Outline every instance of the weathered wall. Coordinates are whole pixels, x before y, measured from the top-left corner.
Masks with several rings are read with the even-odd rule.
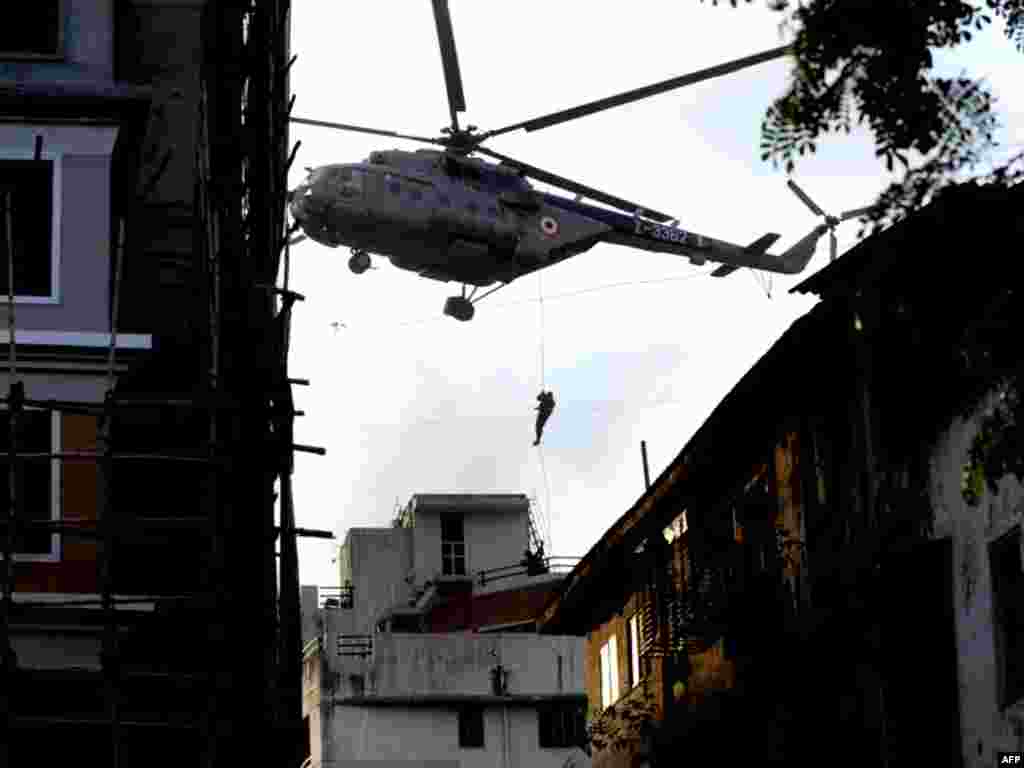
[[[540,695],[583,691],[583,642],[580,638],[561,636],[543,636],[525,633],[508,635],[440,634],[417,635],[388,633],[374,636],[374,652],[367,680],[367,693],[374,692],[379,696],[396,695],[450,693],[490,694],[491,688],[489,670],[500,661],[508,671],[508,690],[510,694]],[[558,656],[562,658],[560,679]]]
[[[532,588],[520,587],[500,592],[493,592],[481,595],[473,591],[454,596],[431,611],[428,617],[428,630],[435,633],[473,630],[485,627],[527,621],[540,615],[547,600],[557,587],[556,583],[550,582]]]
[[[518,564],[528,546],[528,514],[513,514],[506,510],[498,511],[486,511],[480,510],[467,514],[465,520],[465,530],[467,554],[467,572]]]
[[[966,421],[956,419],[933,449],[930,496],[935,515],[934,525],[936,537],[953,537],[955,608],[963,758],[966,768],[979,768],[993,764],[995,751],[1024,749],[1020,723],[1024,720],[1024,700],[1004,711],[999,710],[992,583],[989,565],[988,545],[1021,521],[1024,510],[1024,492],[1014,478],[1003,478],[997,495],[986,492],[979,507],[971,508],[963,501],[960,491],[961,468],[979,420],[977,415]]]
[[[528,545],[528,513],[512,513],[506,509],[495,511],[474,509],[464,514],[464,530],[466,549],[466,574],[481,570],[517,564],[521,560]],[[416,580],[421,583],[442,573],[440,511],[419,509],[416,513],[414,535]]]
[[[303,692],[302,713],[304,718],[308,718],[308,723],[311,755],[314,763],[314,768],[320,765],[322,754],[324,720],[322,716],[323,707],[322,694],[322,654],[317,651],[307,655],[303,661]]]
[[[411,562],[412,530],[397,528],[366,529],[351,529],[346,537],[346,555],[352,570],[354,609],[354,632],[372,632],[376,619],[395,604],[407,602],[410,592],[409,586],[404,580]]]
[[[323,762],[324,768],[334,768],[364,766],[376,768],[387,765],[403,766],[450,766],[454,768],[490,768],[503,764],[501,755],[505,724],[505,713],[502,707],[486,707],[484,713],[484,748],[460,748],[458,740],[458,715],[456,709],[439,707],[370,707],[336,706],[331,724],[331,760]],[[508,707],[509,730],[509,766],[561,768],[570,754],[577,757],[576,765],[582,767],[590,763],[579,748],[563,749],[540,749],[538,715],[533,708]]]

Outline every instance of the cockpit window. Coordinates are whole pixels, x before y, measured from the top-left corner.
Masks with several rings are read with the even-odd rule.
[[[359,169],[343,167],[332,169],[328,179],[328,184],[332,192],[342,198],[356,198],[362,195],[364,173]]]

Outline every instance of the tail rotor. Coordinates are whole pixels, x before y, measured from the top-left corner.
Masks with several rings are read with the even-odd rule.
[[[816,215],[824,219],[824,224],[828,229],[830,236],[830,261],[835,261],[838,254],[838,243],[835,231],[837,225],[846,220],[862,216],[872,210],[872,206],[853,209],[844,212],[838,217],[828,214],[809,197],[797,184],[794,180],[790,179],[786,183],[796,196]]]

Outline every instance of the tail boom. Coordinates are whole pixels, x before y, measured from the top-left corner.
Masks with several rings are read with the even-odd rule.
[[[712,274],[723,277],[742,267],[786,274],[796,274],[802,272],[814,253],[817,241],[827,230],[827,225],[821,225],[780,255],[767,253],[766,249],[780,237],[774,233],[766,234],[746,247],[669,226],[658,224],[636,218],[631,229],[617,228],[603,237],[605,241],[651,251],[677,254],[687,257],[694,265],[702,265],[708,261],[724,264]]]

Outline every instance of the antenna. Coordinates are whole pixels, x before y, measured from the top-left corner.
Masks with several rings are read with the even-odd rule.
[[[834,228],[840,223],[848,219],[858,217],[872,210],[873,206],[859,208],[846,211],[838,217],[828,214],[819,207],[797,184],[794,180],[790,179],[786,183],[794,193],[814,214],[823,218],[830,234],[830,261],[835,261],[837,257],[837,240]]]

